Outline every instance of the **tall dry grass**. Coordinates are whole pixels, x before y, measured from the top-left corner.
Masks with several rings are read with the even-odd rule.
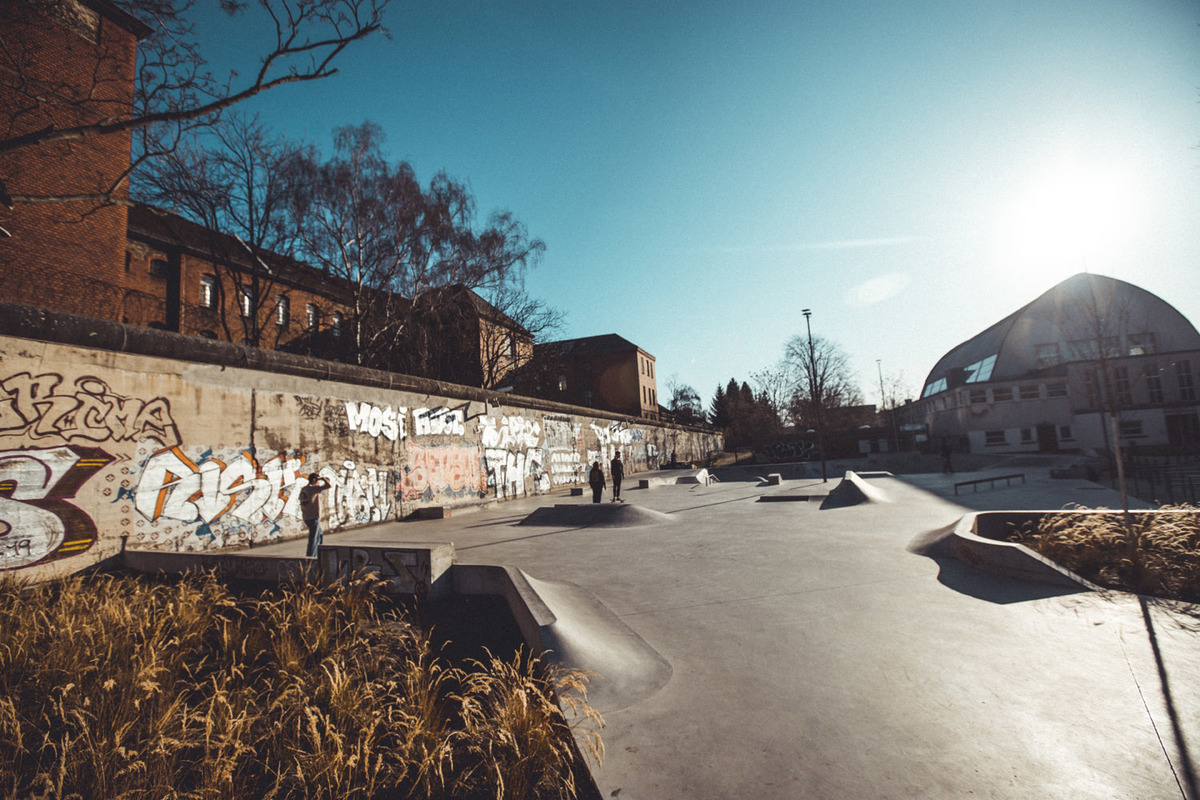
[[[232,800],[246,798],[566,798],[576,796],[571,731],[556,701],[572,709],[576,723],[603,724],[586,703],[586,674],[548,669],[533,658],[493,659],[466,669],[449,666],[433,652],[426,634],[395,613],[370,578],[327,589],[307,582],[257,596],[237,597],[209,575],[193,575],[170,583],[104,575],[33,586],[0,576],[0,798],[94,798]],[[584,734],[595,757],[601,755],[597,733]]]
[[[1101,586],[1149,595],[1200,603],[1200,508],[1184,506],[1164,506],[1161,511],[1178,513],[1133,512],[1130,517],[1134,548],[1130,546],[1129,534],[1121,512],[1098,508],[1096,513],[1079,505],[1072,509],[1081,512],[1046,515],[1040,523],[1015,527],[1007,539],[1024,545]]]

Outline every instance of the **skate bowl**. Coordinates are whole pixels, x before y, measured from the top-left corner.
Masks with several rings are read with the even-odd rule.
[[[536,509],[517,524],[523,526],[578,528],[636,528],[674,522],[673,518],[665,513],[625,503],[579,503],[575,504],[557,504]]]

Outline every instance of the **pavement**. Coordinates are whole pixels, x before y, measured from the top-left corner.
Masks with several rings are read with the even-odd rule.
[[[1116,493],[1082,480],[1053,480],[1045,467],[1009,465],[988,472],[869,477],[850,503],[822,503],[841,478],[784,477],[781,486],[766,483],[772,467],[727,472],[720,482],[626,488],[620,512],[601,511],[582,498],[553,495],[517,501],[446,519],[381,524],[327,537],[327,543],[453,542],[459,563],[519,567],[560,621],[555,634],[566,663],[596,670],[591,700],[604,717],[605,762],[592,770],[602,797],[624,800],[759,798],[1184,798],[1195,797],[1200,753],[1200,607],[999,577],[916,547],[974,510],[1057,509],[1067,504],[1120,507]],[[1012,471],[1026,473],[1027,482],[953,495],[953,483]],[[285,554],[304,545],[291,542],[253,550]],[[795,502],[759,501],[783,492]]]

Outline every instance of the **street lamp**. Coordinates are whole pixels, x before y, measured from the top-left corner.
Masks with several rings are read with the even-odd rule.
[[[824,446],[820,391],[817,382],[815,356],[815,352],[811,332],[811,309],[802,309],[802,313],[805,318],[810,356],[809,368],[810,372],[810,395],[814,403],[817,417],[818,449],[820,453],[823,482],[827,482],[826,458]]]

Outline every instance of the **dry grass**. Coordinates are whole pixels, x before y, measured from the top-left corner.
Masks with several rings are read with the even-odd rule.
[[[96,576],[31,587],[0,576],[0,798],[154,798],[264,798],[574,798],[572,730],[558,709],[560,699],[578,722],[601,725],[600,717],[586,705],[586,674],[557,672],[519,654],[512,662],[495,659],[462,670],[446,664],[432,651],[426,635],[390,610],[375,584],[366,578],[335,589],[303,583],[251,598],[236,597],[210,576],[190,576],[170,584],[116,576]],[[594,731],[586,735],[598,760],[600,743]]]
[[[1135,512],[1130,515],[1136,551],[1131,548],[1122,515],[1119,511],[1097,510],[1105,513],[1049,514],[1038,524],[1014,528],[1008,539],[1025,545],[1061,565],[1102,586],[1200,604],[1200,509],[1189,506],[1166,506],[1161,511],[1190,513],[1157,513]],[[1076,506],[1077,511],[1086,512],[1091,510]]]

